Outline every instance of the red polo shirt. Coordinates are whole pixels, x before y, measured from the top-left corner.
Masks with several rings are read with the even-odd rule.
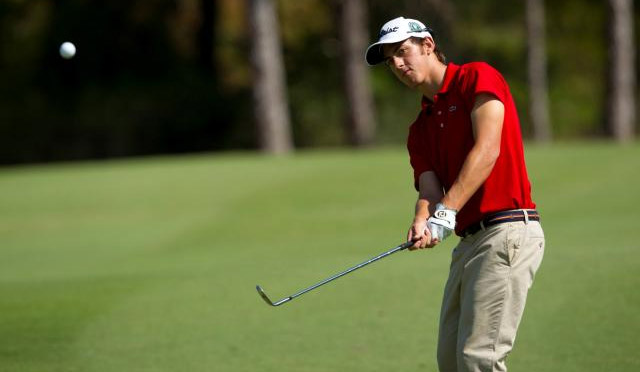
[[[414,184],[417,190],[419,177],[425,171],[434,171],[446,192],[450,189],[457,177],[467,156],[474,144],[471,119],[470,115],[477,95],[483,93],[493,95],[504,104],[505,112],[501,139],[500,154],[488,178],[458,213],[456,231],[458,235],[469,226],[490,214],[499,211],[513,209],[532,209],[536,207],[531,198],[531,188],[526,169],[519,121],[516,110],[508,85],[499,72],[485,63],[475,62],[462,65],[448,64],[441,89],[435,96],[433,102],[423,97],[421,112],[410,128],[407,145],[414,174]]]

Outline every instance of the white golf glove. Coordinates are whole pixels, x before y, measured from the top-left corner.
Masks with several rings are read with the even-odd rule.
[[[435,213],[427,220],[429,229],[431,233],[432,239],[442,241],[448,237],[455,230],[456,222],[456,218],[457,210],[449,209],[441,203],[437,203]]]

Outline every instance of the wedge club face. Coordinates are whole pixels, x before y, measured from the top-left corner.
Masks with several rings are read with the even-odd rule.
[[[291,300],[293,298],[289,297],[285,298],[275,303],[272,302],[269,298],[264,291],[261,286],[257,285],[256,288],[259,294],[266,303],[271,306],[278,306]]]

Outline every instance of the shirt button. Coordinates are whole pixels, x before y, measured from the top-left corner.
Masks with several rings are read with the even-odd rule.
[[[439,110],[437,113],[439,115],[441,115],[442,111]]]
[[[444,126],[444,124],[442,123],[440,123],[440,127],[443,128]]]

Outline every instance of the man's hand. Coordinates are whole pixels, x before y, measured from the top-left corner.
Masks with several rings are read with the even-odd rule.
[[[440,242],[447,238],[455,230],[456,222],[456,218],[457,210],[449,209],[441,203],[438,203],[434,213],[427,221],[431,236],[431,241]]]
[[[413,241],[414,245],[408,249],[410,250],[414,250],[418,249],[431,248],[436,245],[432,241],[432,236],[426,219],[420,219],[418,220],[414,220],[408,232],[407,241]]]

